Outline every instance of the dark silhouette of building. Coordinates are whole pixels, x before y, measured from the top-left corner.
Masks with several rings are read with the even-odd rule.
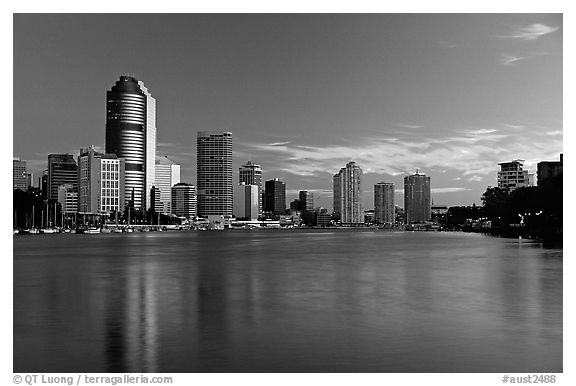
[[[276,215],[281,215],[285,214],[286,210],[286,187],[285,183],[276,178],[265,182],[265,206],[264,211]]]
[[[28,187],[28,182],[26,165],[26,161],[22,161],[18,159],[13,159],[13,190],[19,189],[23,191],[26,191]]]
[[[301,211],[310,211],[310,212],[314,211],[314,195],[312,192],[306,191],[300,191],[298,201],[299,201],[298,210]]]
[[[543,182],[547,180],[563,173],[563,154],[560,154],[560,161],[542,161],[537,164],[537,186],[541,186]]]
[[[47,195],[47,199],[54,200],[58,200],[58,192],[59,186],[68,184],[72,185],[74,189],[77,188],[77,165],[72,154],[49,154],[48,159]]]

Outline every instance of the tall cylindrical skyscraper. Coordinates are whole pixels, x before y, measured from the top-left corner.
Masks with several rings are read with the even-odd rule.
[[[232,161],[232,132],[212,132],[202,131],[198,132],[197,143],[197,211],[199,216],[204,217],[210,215],[220,215],[231,216],[233,209]]]
[[[147,186],[152,187],[154,175],[156,138],[155,115],[155,101],[141,82],[130,76],[121,76],[109,92],[107,90],[106,139],[106,153],[112,153],[125,160],[125,184],[124,195],[126,203],[131,203],[135,209],[147,209],[149,205],[149,198],[147,192]]]

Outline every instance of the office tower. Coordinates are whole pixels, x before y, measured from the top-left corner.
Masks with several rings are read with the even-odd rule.
[[[33,187],[34,185],[34,180],[33,173],[31,172],[27,172],[26,175],[26,183],[27,187]]]
[[[258,219],[259,187],[256,185],[245,184],[243,181],[234,187],[234,200],[233,213],[236,218],[241,219],[255,220]]]
[[[395,187],[393,183],[380,182],[374,185],[374,219],[376,223],[383,224],[395,224],[395,207],[394,203]]]
[[[262,215],[263,205],[262,194],[263,190],[262,183],[262,169],[260,165],[255,164],[249,160],[246,164],[242,165],[239,169],[239,182],[248,185],[254,185],[258,186],[259,197],[258,200],[258,215],[261,216]]]
[[[312,192],[306,191],[300,191],[299,193],[299,197],[298,202],[299,200],[298,210],[301,211],[307,211],[311,212],[314,211],[314,196]]]
[[[354,162],[348,162],[346,167],[341,169],[333,178],[334,206],[335,215],[340,219],[342,223],[353,224],[359,224],[364,222],[364,217],[362,201],[362,169]]]
[[[39,179],[39,183],[42,195],[42,199],[45,200],[49,199],[48,198],[48,171],[49,170],[45,169],[42,175]]]
[[[58,202],[61,204],[62,212],[66,214],[71,213],[76,213],[78,208],[78,193],[76,187],[70,184],[66,184],[64,185],[60,185],[58,191]]]
[[[418,171],[414,175],[406,176],[404,179],[404,200],[406,224],[429,221],[431,216],[430,187],[430,177],[423,174],[419,174]]]
[[[70,184],[76,187],[77,185],[77,165],[72,154],[48,154],[48,171],[47,188],[48,192],[47,199],[58,200],[58,189],[60,185]]]
[[[286,211],[286,187],[285,183],[276,178],[265,182],[265,204],[264,211],[270,213],[274,215],[284,215]]]
[[[542,161],[537,164],[537,185],[541,186],[547,179],[552,178],[558,175],[563,174],[563,154],[560,154],[560,161]]]
[[[92,147],[88,148],[81,148],[78,160],[78,212],[106,214],[112,211],[123,212],[126,203],[124,192],[124,188],[125,164],[123,159],[118,158],[116,154],[103,154],[95,151]]]
[[[181,182],[176,184],[171,188],[172,214],[173,214],[179,217],[184,217],[189,219],[195,217],[197,212],[197,199],[195,186],[191,184]]]
[[[26,192],[28,186],[26,166],[26,161],[22,161],[18,159],[13,159],[13,190],[19,189]]]
[[[232,162],[232,132],[210,132],[202,131],[198,132],[197,143],[197,184],[198,216],[205,217],[209,215],[218,215],[231,216],[233,207]]]
[[[107,93],[106,143],[106,154],[114,154],[125,160],[125,184],[122,198],[127,202],[133,199],[133,208],[146,210],[149,206],[149,190],[154,183],[155,171],[156,129],[155,122],[155,101],[141,81],[129,76],[122,76]]]
[[[155,171],[155,187],[159,189],[159,197],[156,199],[159,200],[159,205],[155,207],[156,212],[167,214],[171,214],[171,187],[180,182],[180,175],[181,167],[173,161],[168,158],[167,156],[156,158]]]
[[[160,190],[157,186],[152,186],[150,194],[151,203],[150,210],[153,212],[158,213],[162,213],[162,207],[160,199]],[[170,203],[171,201],[171,197],[170,198]],[[171,195],[171,191],[170,194]]]
[[[498,173],[498,188],[504,189],[510,192],[518,188],[532,186],[531,178],[527,170],[523,170],[523,166],[524,160],[517,159],[510,162],[498,163],[501,169]]]

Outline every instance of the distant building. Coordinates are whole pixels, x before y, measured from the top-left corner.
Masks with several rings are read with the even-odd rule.
[[[196,189],[194,185],[181,182],[173,186],[171,190],[172,196],[171,200],[172,202],[172,214],[173,214],[179,217],[192,218],[196,217],[197,213],[197,204]]]
[[[76,213],[78,208],[78,193],[76,187],[70,184],[66,184],[64,185],[60,185],[58,191],[58,202],[61,204],[62,212],[66,214],[72,213]]]
[[[321,227],[325,227],[331,225],[331,214],[327,212],[327,210],[323,208],[317,213],[316,222],[317,222],[317,226]]]
[[[281,215],[285,214],[286,210],[286,187],[285,183],[276,178],[273,179],[265,182],[265,206],[264,211],[270,213],[274,215]]]
[[[77,188],[77,180],[78,176],[77,171],[77,165],[72,154],[48,154],[48,194],[47,198],[53,200],[58,200],[58,192],[59,186],[69,184]]]
[[[152,186],[150,194],[151,207],[150,208],[151,211],[157,213],[162,213],[163,207],[160,200],[160,190],[157,186]],[[170,197],[171,195],[171,189],[170,191]],[[170,198],[170,203],[171,201],[171,196]]]
[[[299,194],[299,205],[298,210],[301,211],[307,211],[311,212],[314,211],[314,196],[313,192],[305,191],[300,191]]]
[[[243,182],[239,182],[241,183],[234,188],[234,204],[233,213],[236,218],[252,220],[258,219],[258,205],[259,189],[257,185],[246,184]]]
[[[263,194],[262,177],[262,169],[260,165],[255,164],[249,160],[243,165],[239,168],[239,182],[248,185],[254,185],[258,186],[258,215],[261,216],[262,215],[263,207],[262,192]]]
[[[301,205],[300,200],[298,199],[294,199],[294,200],[290,202],[290,206],[289,207],[291,212],[296,212],[300,211]]]
[[[430,177],[416,172],[416,174],[404,177],[404,201],[406,224],[429,221],[431,217],[431,198]]]
[[[39,186],[41,190],[43,200],[47,200],[49,195],[48,190],[48,171],[49,170],[45,169],[41,177],[39,177]]]
[[[498,173],[498,188],[506,190],[510,192],[518,188],[532,186],[531,178],[527,170],[523,170],[523,166],[524,160],[517,159],[510,162],[499,163],[500,169]]]
[[[171,212],[171,188],[176,184],[181,182],[180,179],[181,166],[172,161],[167,157],[159,157],[156,159],[155,170],[155,182],[154,186],[159,190],[159,196],[155,197],[156,201],[155,206],[155,211],[159,213],[170,214]]]
[[[545,181],[550,178],[552,178],[563,173],[563,154],[560,154],[560,161],[542,161],[537,164],[537,185],[540,186]]]
[[[431,208],[431,221],[435,223],[445,223],[446,221],[448,210],[448,206],[444,205],[432,205]]]
[[[78,202],[78,212],[101,214],[107,214],[113,211],[122,212],[126,204],[124,192],[125,184],[125,166],[124,159],[118,158],[116,154],[104,154],[96,152],[94,148],[80,148],[80,154],[78,158],[78,178],[77,182]]]
[[[33,187],[34,185],[34,180],[33,173],[31,172],[27,172],[26,175],[26,181],[27,187]]]
[[[349,162],[346,167],[341,169],[333,178],[333,187],[334,209],[335,215],[342,223],[355,224],[360,224],[364,222],[362,199],[362,169],[354,162]]]
[[[395,224],[395,206],[394,201],[395,191],[395,187],[393,183],[380,182],[374,185],[374,219],[377,224]]]
[[[369,224],[375,223],[374,222],[374,214],[375,216],[374,210],[365,210],[364,213],[364,223]]]
[[[197,143],[197,189],[198,215],[205,218],[209,215],[216,215],[231,216],[233,209],[232,159],[232,133],[228,132],[212,132],[203,131],[198,132]]]
[[[27,166],[26,161],[22,161],[18,159],[13,159],[13,190],[19,189],[23,191],[26,191],[28,187],[28,182],[26,166]]]

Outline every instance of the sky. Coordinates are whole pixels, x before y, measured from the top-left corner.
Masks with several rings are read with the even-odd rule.
[[[106,93],[121,75],[132,75],[143,81],[157,102],[157,153],[181,164],[182,181],[196,183],[196,132],[219,129],[233,132],[234,182],[238,181],[238,167],[249,159],[262,166],[265,181],[277,177],[287,183],[287,203],[296,197],[299,190],[314,191],[316,205],[332,209],[332,176],[352,160],[363,169],[364,208],[373,208],[373,184],[392,181],[396,186],[396,204],[403,206],[403,177],[417,171],[430,176],[434,204],[457,205],[481,204],[481,196],[488,186],[497,186],[498,163],[522,158],[531,174],[540,160],[557,160],[563,151],[562,70],[563,19],[561,14],[185,14],[15,14],[13,45],[13,156],[27,161],[36,178],[46,166],[48,153],[78,153],[80,148],[93,145],[104,151]]]

